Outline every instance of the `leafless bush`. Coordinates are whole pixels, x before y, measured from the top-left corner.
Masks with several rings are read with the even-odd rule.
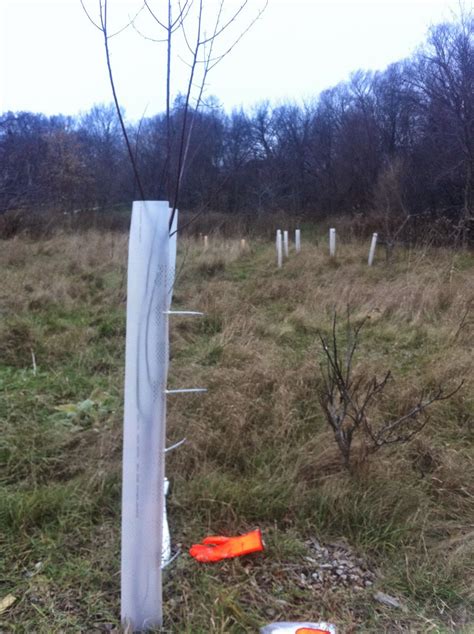
[[[373,406],[380,397],[391,377],[390,369],[380,379],[375,376],[371,378],[356,374],[353,367],[354,355],[359,343],[360,333],[365,323],[365,319],[356,326],[352,324],[348,308],[346,327],[346,342],[342,346],[337,333],[337,315],[334,311],[331,334],[328,338],[318,333],[326,362],[321,366],[323,379],[319,394],[319,400],[327,421],[332,430],[346,467],[350,468],[351,451],[355,434],[360,436],[367,454],[373,453],[386,445],[407,442],[422,430],[428,421],[426,410],[433,403],[451,398],[462,386],[462,382],[453,390],[447,393],[442,385],[432,392],[422,391],[415,403],[402,415],[393,419],[375,422],[370,414]]]

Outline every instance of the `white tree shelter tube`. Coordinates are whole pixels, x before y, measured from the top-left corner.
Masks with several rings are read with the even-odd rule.
[[[296,229],[295,232],[295,247],[296,253],[300,253],[301,251],[301,231],[300,229]]]
[[[277,260],[277,264],[278,268],[282,268],[283,254],[282,256],[283,251],[282,242],[282,234],[280,229],[278,229],[276,233],[276,242]]]
[[[336,255],[336,229],[334,228],[330,228],[329,231],[329,247],[330,257],[335,257]]]
[[[286,229],[283,233],[283,239],[284,249],[284,253],[285,257],[289,257],[289,237],[288,232]]]
[[[377,233],[373,233],[373,234],[370,247],[368,259],[368,266],[372,266],[375,254],[376,245],[377,243],[378,235]]]
[[[175,264],[176,239],[170,239],[169,223],[170,215],[168,202],[154,201],[133,202],[132,219],[130,233],[128,268],[124,432],[122,510],[121,614],[122,623],[134,632],[162,626],[162,588],[161,571],[163,555],[164,481],[164,460],[166,416],[166,389],[169,353],[168,346],[168,323]]]

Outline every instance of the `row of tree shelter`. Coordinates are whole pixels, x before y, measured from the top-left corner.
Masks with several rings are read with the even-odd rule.
[[[276,232],[276,250],[277,264],[278,268],[283,268],[283,257],[289,258],[289,231],[278,229]],[[329,228],[329,254],[331,258],[336,258],[336,228]],[[374,260],[376,247],[378,238],[378,233],[373,233],[369,250],[368,259],[368,265],[372,266]],[[296,254],[301,252],[301,229],[295,229],[295,235],[294,240],[295,250]],[[209,247],[209,236],[204,234],[203,239],[204,250],[206,251]],[[241,239],[240,244],[241,251],[246,251],[248,246],[246,239]]]
[[[289,258],[289,233],[286,229],[282,232],[279,228],[276,232],[276,244],[277,264],[278,268],[282,268],[283,264],[283,256]],[[331,258],[336,258],[336,228],[329,228],[329,254]],[[369,250],[368,261],[368,265],[372,266],[374,260],[377,241],[378,237],[378,233],[373,233]],[[297,254],[301,251],[301,229],[295,229],[295,250]]]

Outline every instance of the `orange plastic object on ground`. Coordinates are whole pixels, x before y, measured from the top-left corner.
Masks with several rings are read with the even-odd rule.
[[[331,634],[329,630],[324,629],[320,629],[304,627],[302,628],[297,629],[295,634]]]
[[[333,624],[322,621],[318,622],[275,622],[267,625],[260,629],[260,634],[336,634],[336,628]]]
[[[254,552],[263,551],[264,549],[260,528],[243,535],[234,537],[216,536],[211,536],[204,538],[201,544],[196,544],[191,547],[189,551],[190,555],[200,562],[216,562],[225,559],[245,555]]]

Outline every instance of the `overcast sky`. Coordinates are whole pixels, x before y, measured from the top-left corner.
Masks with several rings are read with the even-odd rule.
[[[271,102],[310,99],[321,91],[347,78],[352,71],[359,69],[382,69],[392,62],[409,56],[424,39],[429,26],[451,18],[457,7],[456,0],[270,0],[266,11],[230,54],[210,75],[207,94],[215,95],[227,110],[240,105],[247,107],[266,99]],[[88,109],[95,103],[110,102],[111,98],[100,32],[91,25],[77,0],[0,0],[0,110],[27,110],[49,114],[74,114]],[[143,40],[136,31],[130,29],[111,41],[118,94],[129,118],[139,118],[145,109],[147,116],[163,109],[165,84],[163,45]],[[125,23],[128,15],[134,15],[141,5],[141,0],[109,0],[111,30]],[[186,66],[177,59],[173,75],[173,93],[186,89]],[[250,0],[250,7],[236,28],[244,28],[263,4],[263,0]],[[160,34],[142,12],[137,23],[143,33],[156,38]],[[97,15],[97,0],[84,0],[92,15]],[[150,0],[152,6],[160,10],[166,0]],[[238,7],[240,0],[227,0],[229,8]],[[211,12],[217,0],[206,0]],[[223,39],[220,43],[222,51],[228,42]]]

